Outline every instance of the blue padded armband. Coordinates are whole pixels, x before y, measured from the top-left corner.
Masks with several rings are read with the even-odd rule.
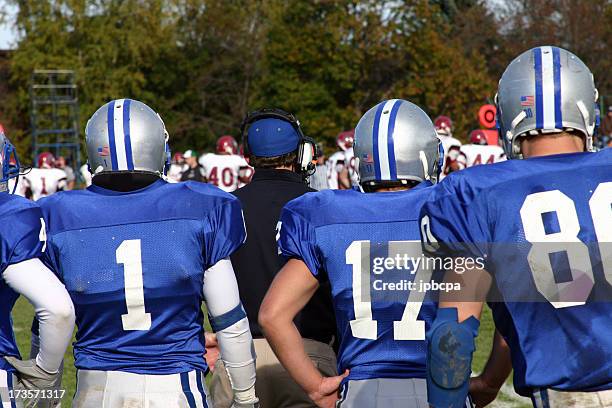
[[[437,315],[427,335],[428,344],[427,377],[428,403],[435,408],[460,408],[465,407],[468,392],[471,369],[472,354],[475,348],[475,341],[480,323],[476,318],[472,317],[459,324],[457,308],[442,308],[438,310]]]
[[[231,326],[246,317],[246,314],[242,305],[243,304],[238,304],[235,308],[219,316],[214,317],[209,315],[210,324],[214,332],[218,332],[223,330]]]

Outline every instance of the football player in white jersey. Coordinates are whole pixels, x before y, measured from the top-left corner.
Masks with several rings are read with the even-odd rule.
[[[453,125],[451,119],[447,116],[441,115],[435,119],[434,124],[438,137],[442,143],[444,151],[444,164],[440,179],[442,179],[447,175],[454,171],[462,170],[466,167],[465,163],[465,159],[460,150],[462,143],[457,139],[452,136]]]
[[[254,167],[250,166],[248,158],[245,157],[244,150],[244,145],[240,143],[239,148],[239,155],[243,158],[247,164],[247,167],[241,169],[239,180],[238,188],[241,188],[248,184],[252,179],[254,175]]]
[[[172,162],[170,165],[166,178],[168,182],[177,183],[181,181],[181,177],[187,166],[185,160],[183,153],[178,152],[174,154]]]
[[[337,137],[337,145],[341,150],[336,152],[330,156],[326,164],[328,177],[328,185],[330,189],[340,189],[339,177],[345,166],[345,152],[353,146],[354,136],[354,130],[342,131]]]
[[[89,187],[92,183],[92,176],[87,163],[84,163],[80,168],[80,173],[85,183],[85,187]]]
[[[227,135],[219,138],[216,145],[216,153],[208,153],[200,157],[199,162],[204,169],[208,182],[213,184],[225,191],[230,192],[234,191],[238,188],[240,181],[247,183],[244,169],[248,168],[248,164],[244,158],[238,155],[238,145],[236,141],[232,136]]]
[[[475,165],[495,163],[506,160],[505,154],[502,147],[495,145],[489,145],[485,133],[479,129],[475,129],[470,134],[470,144],[462,145],[460,149],[465,157],[466,163],[466,167],[471,167]]]
[[[55,168],[55,158],[51,152],[42,152],[38,158],[38,167],[32,169],[23,176],[23,187],[26,191],[25,196],[35,201],[59,191],[66,189],[67,185],[67,177],[65,172],[59,168]]]
[[[358,165],[358,161],[356,161],[353,147],[350,147],[345,153],[345,164],[343,169],[339,174],[340,189],[349,189],[359,184]]]

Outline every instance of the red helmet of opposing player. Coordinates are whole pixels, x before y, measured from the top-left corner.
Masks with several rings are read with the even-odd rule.
[[[236,141],[231,135],[226,135],[219,138],[216,145],[216,150],[217,154],[237,154],[238,150],[238,145]]]
[[[55,167],[55,158],[53,154],[49,152],[42,152],[38,157],[38,168],[51,168]]]
[[[480,129],[477,129],[470,132],[470,141],[472,144],[487,145],[488,141],[486,135],[484,131]]]
[[[435,118],[434,124],[436,131],[439,135],[446,136],[451,136],[453,127],[452,120],[447,116],[442,115]]]
[[[344,131],[338,134],[337,139],[337,144],[344,152],[353,146],[354,138],[354,133],[355,133],[354,129],[352,130]]]
[[[176,163],[181,163],[184,161],[184,157],[183,153],[179,152],[178,152],[173,155],[173,162]]]

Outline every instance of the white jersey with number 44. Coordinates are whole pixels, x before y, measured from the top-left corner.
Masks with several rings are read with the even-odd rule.
[[[248,164],[244,158],[238,155],[221,155],[209,153],[200,157],[199,162],[204,169],[209,183],[213,184],[227,192],[235,191],[239,185],[240,169],[248,167]]]
[[[356,186],[359,184],[358,167],[358,163],[355,158],[353,146],[345,151],[345,164],[348,168],[348,172],[352,186]]]
[[[30,189],[32,193],[32,199],[36,201],[42,198],[53,194],[59,190],[65,189],[66,185],[66,174],[63,170],[56,168],[33,168],[23,176],[23,189]]]
[[[506,160],[505,159],[504,149],[499,146],[493,145],[468,144],[461,146],[460,150],[466,156],[466,167],[470,167],[481,164],[491,164]]]

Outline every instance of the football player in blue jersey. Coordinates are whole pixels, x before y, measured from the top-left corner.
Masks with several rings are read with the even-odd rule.
[[[244,241],[246,235],[240,203],[232,196],[211,185],[191,182],[171,184],[162,179],[168,163],[167,133],[160,117],[144,103],[126,98],[105,103],[90,119],[86,128],[88,163],[93,176],[93,185],[86,190],[62,192],[39,202],[48,227],[48,247],[46,259],[66,286],[75,305],[78,330],[74,350],[78,384],[73,407],[112,407],[135,406],[164,407],[211,407],[206,391],[205,378],[208,368],[204,357],[205,347],[201,304],[205,301],[234,390],[234,407],[252,407],[258,404],[255,394],[255,357],[248,322],[239,298],[237,285],[229,257]]]
[[[469,169],[452,175],[436,186],[424,208],[421,221],[424,247],[432,256],[450,255],[465,259],[476,257],[485,259],[482,269],[475,268],[462,274],[448,272],[446,279],[461,286],[457,294],[442,297],[437,317],[428,335],[428,392],[430,404],[435,407],[453,407],[459,405],[466,392],[472,355],[485,293],[493,296],[491,306],[496,327],[508,344],[514,370],[514,385],[517,393],[531,398],[535,407],[612,407],[612,252],[612,149],[590,152],[597,119],[594,107],[597,96],[592,73],[577,56],[559,47],[543,46],[526,51],[510,63],[500,79],[497,99],[499,134],[510,161]],[[482,376],[495,375],[496,364],[489,364]]]
[[[42,398],[50,401],[59,400],[61,395],[51,392],[59,376],[59,367],[71,338],[74,325],[74,308],[65,288],[52,272],[40,260],[47,246],[45,223],[39,207],[32,202],[8,192],[8,181],[19,177],[19,163],[14,148],[0,130],[0,311],[0,407],[15,407],[16,400],[26,400],[31,404]],[[12,327],[11,311],[20,294],[24,295],[34,307],[40,323],[40,351],[33,360],[21,361]],[[32,390],[31,396],[18,390]],[[15,160],[16,166],[10,165],[11,159]],[[17,382],[13,380],[13,375],[17,375]],[[29,398],[20,398],[22,394]]]
[[[288,203],[281,214],[278,244],[282,254],[290,259],[275,279],[260,309],[259,320],[267,338],[281,362],[319,407],[333,407],[339,398],[338,392],[341,388],[340,407],[365,407],[384,406],[427,407],[425,372],[425,333],[436,312],[436,305],[419,286],[429,281],[432,273],[428,266],[422,264],[418,218],[422,204],[430,194],[432,183],[436,183],[440,169],[440,144],[431,120],[419,107],[405,100],[393,99],[377,104],[363,116],[356,127],[354,150],[359,163],[360,190],[328,190],[307,194]],[[305,354],[299,336],[292,321],[324,279],[330,281],[340,342],[338,362],[339,377],[324,378]]]

